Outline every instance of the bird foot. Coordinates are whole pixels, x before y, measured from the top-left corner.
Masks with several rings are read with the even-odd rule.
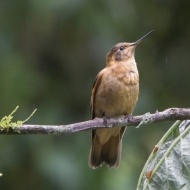
[[[133,119],[133,115],[131,114],[127,115],[129,114],[125,115],[124,119],[127,119],[127,122],[129,122]]]
[[[103,118],[103,122],[106,128],[107,126],[108,128],[107,121],[108,120],[110,120],[110,117],[106,115],[104,115]]]

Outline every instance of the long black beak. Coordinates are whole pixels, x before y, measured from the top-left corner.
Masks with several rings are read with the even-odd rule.
[[[138,44],[146,37],[154,31],[155,30],[152,30],[145,35],[135,42],[130,45],[133,46],[134,46]]]

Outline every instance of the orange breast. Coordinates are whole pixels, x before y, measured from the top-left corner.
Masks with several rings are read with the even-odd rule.
[[[137,102],[139,93],[139,78],[137,69],[132,69],[125,66],[127,65],[120,65],[117,67],[107,68],[107,70],[102,77],[102,81],[97,90],[94,101],[94,106],[95,112],[97,117],[102,117],[103,115],[107,115],[111,117],[119,116],[128,114],[132,114],[133,111]]]

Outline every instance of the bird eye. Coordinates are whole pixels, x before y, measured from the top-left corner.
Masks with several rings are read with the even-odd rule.
[[[122,45],[120,48],[121,51],[125,49],[124,48]]]

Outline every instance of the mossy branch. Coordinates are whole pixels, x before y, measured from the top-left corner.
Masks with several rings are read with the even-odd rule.
[[[112,127],[125,126],[138,126],[145,124],[166,121],[183,120],[190,119],[190,108],[170,108],[160,112],[157,111],[153,114],[147,113],[145,115],[129,117],[130,118],[123,118],[113,119],[111,118],[107,120],[107,126],[105,126],[104,122],[102,118],[96,118],[93,120],[77,123],[65,125],[33,125],[27,124],[29,125],[23,125],[23,122],[27,121],[34,113],[35,111],[24,121],[13,123],[10,122],[10,117],[12,120],[12,115],[16,110],[13,111],[6,119],[2,119],[3,121],[6,120],[5,124],[6,124],[4,128],[4,123],[1,127],[0,134],[44,134],[61,135],[67,133],[72,133],[86,130],[106,127],[110,128]]]
[[[12,112],[10,115],[6,116],[3,117],[0,122],[0,130],[3,131],[1,130],[6,130],[10,128],[14,129],[14,127],[20,127],[22,125],[32,117],[37,110],[36,108],[29,117],[23,121],[20,120],[15,122],[12,122],[13,116],[13,115],[17,110],[19,107],[18,105]]]

